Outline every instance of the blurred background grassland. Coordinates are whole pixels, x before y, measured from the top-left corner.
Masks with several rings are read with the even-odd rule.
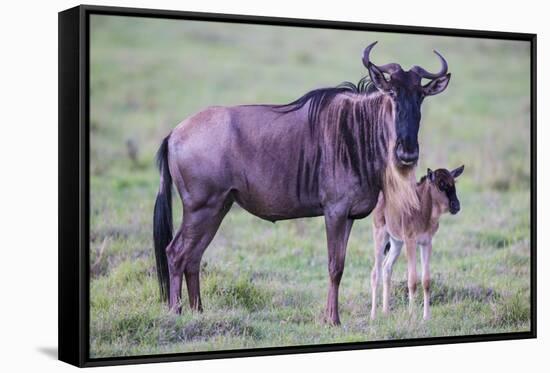
[[[521,331],[530,330],[529,276],[530,260],[530,147],[529,44],[525,42],[215,23],[91,15],[90,142],[91,272],[90,351],[92,357],[229,349]],[[367,72],[360,61],[364,47],[375,40],[379,41],[371,56],[375,63],[399,62],[406,70],[416,63],[434,72],[440,68],[432,49],[436,49],[448,59],[452,80],[444,94],[425,99],[420,134],[421,154],[417,177],[430,168],[466,166],[457,188],[463,209],[456,217],[444,216],[435,242],[432,270],[434,281],[432,321],[420,322],[421,312],[411,318],[406,311],[405,260],[401,258],[394,273],[396,287],[392,315],[369,321],[368,312],[370,300],[369,279],[372,260],[370,217],[356,222],[349,242],[346,268],[341,288],[342,328],[328,328],[321,321],[328,283],[323,218],[302,219],[271,224],[254,217],[235,205],[203,258],[202,280],[204,314],[189,313],[185,306],[183,316],[170,315],[159,301],[152,247],[152,211],[159,178],[154,165],[154,155],[163,137],[183,119],[209,105],[234,105],[248,103],[288,103],[314,88],[358,81]],[[181,220],[181,204],[174,198],[175,225]]]

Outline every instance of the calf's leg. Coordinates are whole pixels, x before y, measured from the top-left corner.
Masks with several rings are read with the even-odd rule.
[[[430,287],[431,283],[430,272],[430,261],[431,257],[432,247],[431,243],[430,243],[421,247],[422,274],[422,280],[424,300],[424,304],[423,319],[427,320],[431,317],[430,304]]]
[[[414,239],[406,239],[405,244],[407,255],[408,279],[409,308],[409,312],[413,314],[414,308],[414,303],[416,291],[417,282],[416,259],[416,243]]]
[[[377,291],[382,275],[382,265],[384,254],[384,250],[389,240],[389,236],[383,227],[375,227],[373,223],[374,252],[374,263],[373,268],[371,274],[371,294],[372,298],[371,311],[371,319],[375,319],[376,315],[377,299]]]
[[[404,242],[397,241],[390,237],[390,251],[387,253],[383,263],[383,267],[382,271],[383,277],[383,313],[388,315],[389,311],[389,306],[391,291],[391,278],[393,270],[393,267],[399,256]]]

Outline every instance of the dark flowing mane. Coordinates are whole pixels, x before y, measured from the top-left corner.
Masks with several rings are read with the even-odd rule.
[[[377,91],[376,87],[372,83],[367,75],[359,80],[357,84],[347,81],[343,82],[335,87],[321,88],[310,91],[294,101],[287,104],[273,106],[276,110],[285,113],[293,112],[300,109],[309,102],[308,119],[311,126],[318,122],[319,115],[322,110],[327,107],[338,94],[347,93],[361,94],[366,96]]]

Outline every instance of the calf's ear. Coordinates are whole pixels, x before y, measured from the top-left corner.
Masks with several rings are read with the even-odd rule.
[[[430,181],[434,181],[434,173],[429,167],[427,170],[427,177]]]
[[[448,85],[451,75],[449,72],[448,74],[447,74],[443,76],[432,80],[428,83],[422,87],[425,96],[429,96],[436,95],[444,91]]]
[[[464,168],[464,165],[461,166],[455,169],[450,172],[454,179],[458,178],[463,172]]]

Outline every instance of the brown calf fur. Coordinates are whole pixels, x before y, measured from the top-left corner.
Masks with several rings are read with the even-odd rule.
[[[432,248],[432,240],[438,229],[440,216],[448,211],[454,215],[460,210],[460,203],[456,195],[455,179],[463,173],[464,165],[454,170],[439,169],[435,171],[428,170],[427,175],[422,177],[415,187],[420,205],[418,209],[409,214],[400,214],[389,208],[382,191],[379,195],[378,203],[373,213],[373,228],[375,261],[371,276],[372,305],[371,318],[375,319],[376,313],[377,288],[380,280],[380,274],[382,270],[383,288],[383,313],[388,314],[392,270],[404,243],[407,252],[409,303],[409,312],[413,311],[417,280],[416,267],[416,248],[418,244],[421,248],[422,274],[422,282],[424,293],[424,311],[423,316],[426,321],[430,316],[430,260]],[[384,259],[385,249],[389,243],[389,251]]]

